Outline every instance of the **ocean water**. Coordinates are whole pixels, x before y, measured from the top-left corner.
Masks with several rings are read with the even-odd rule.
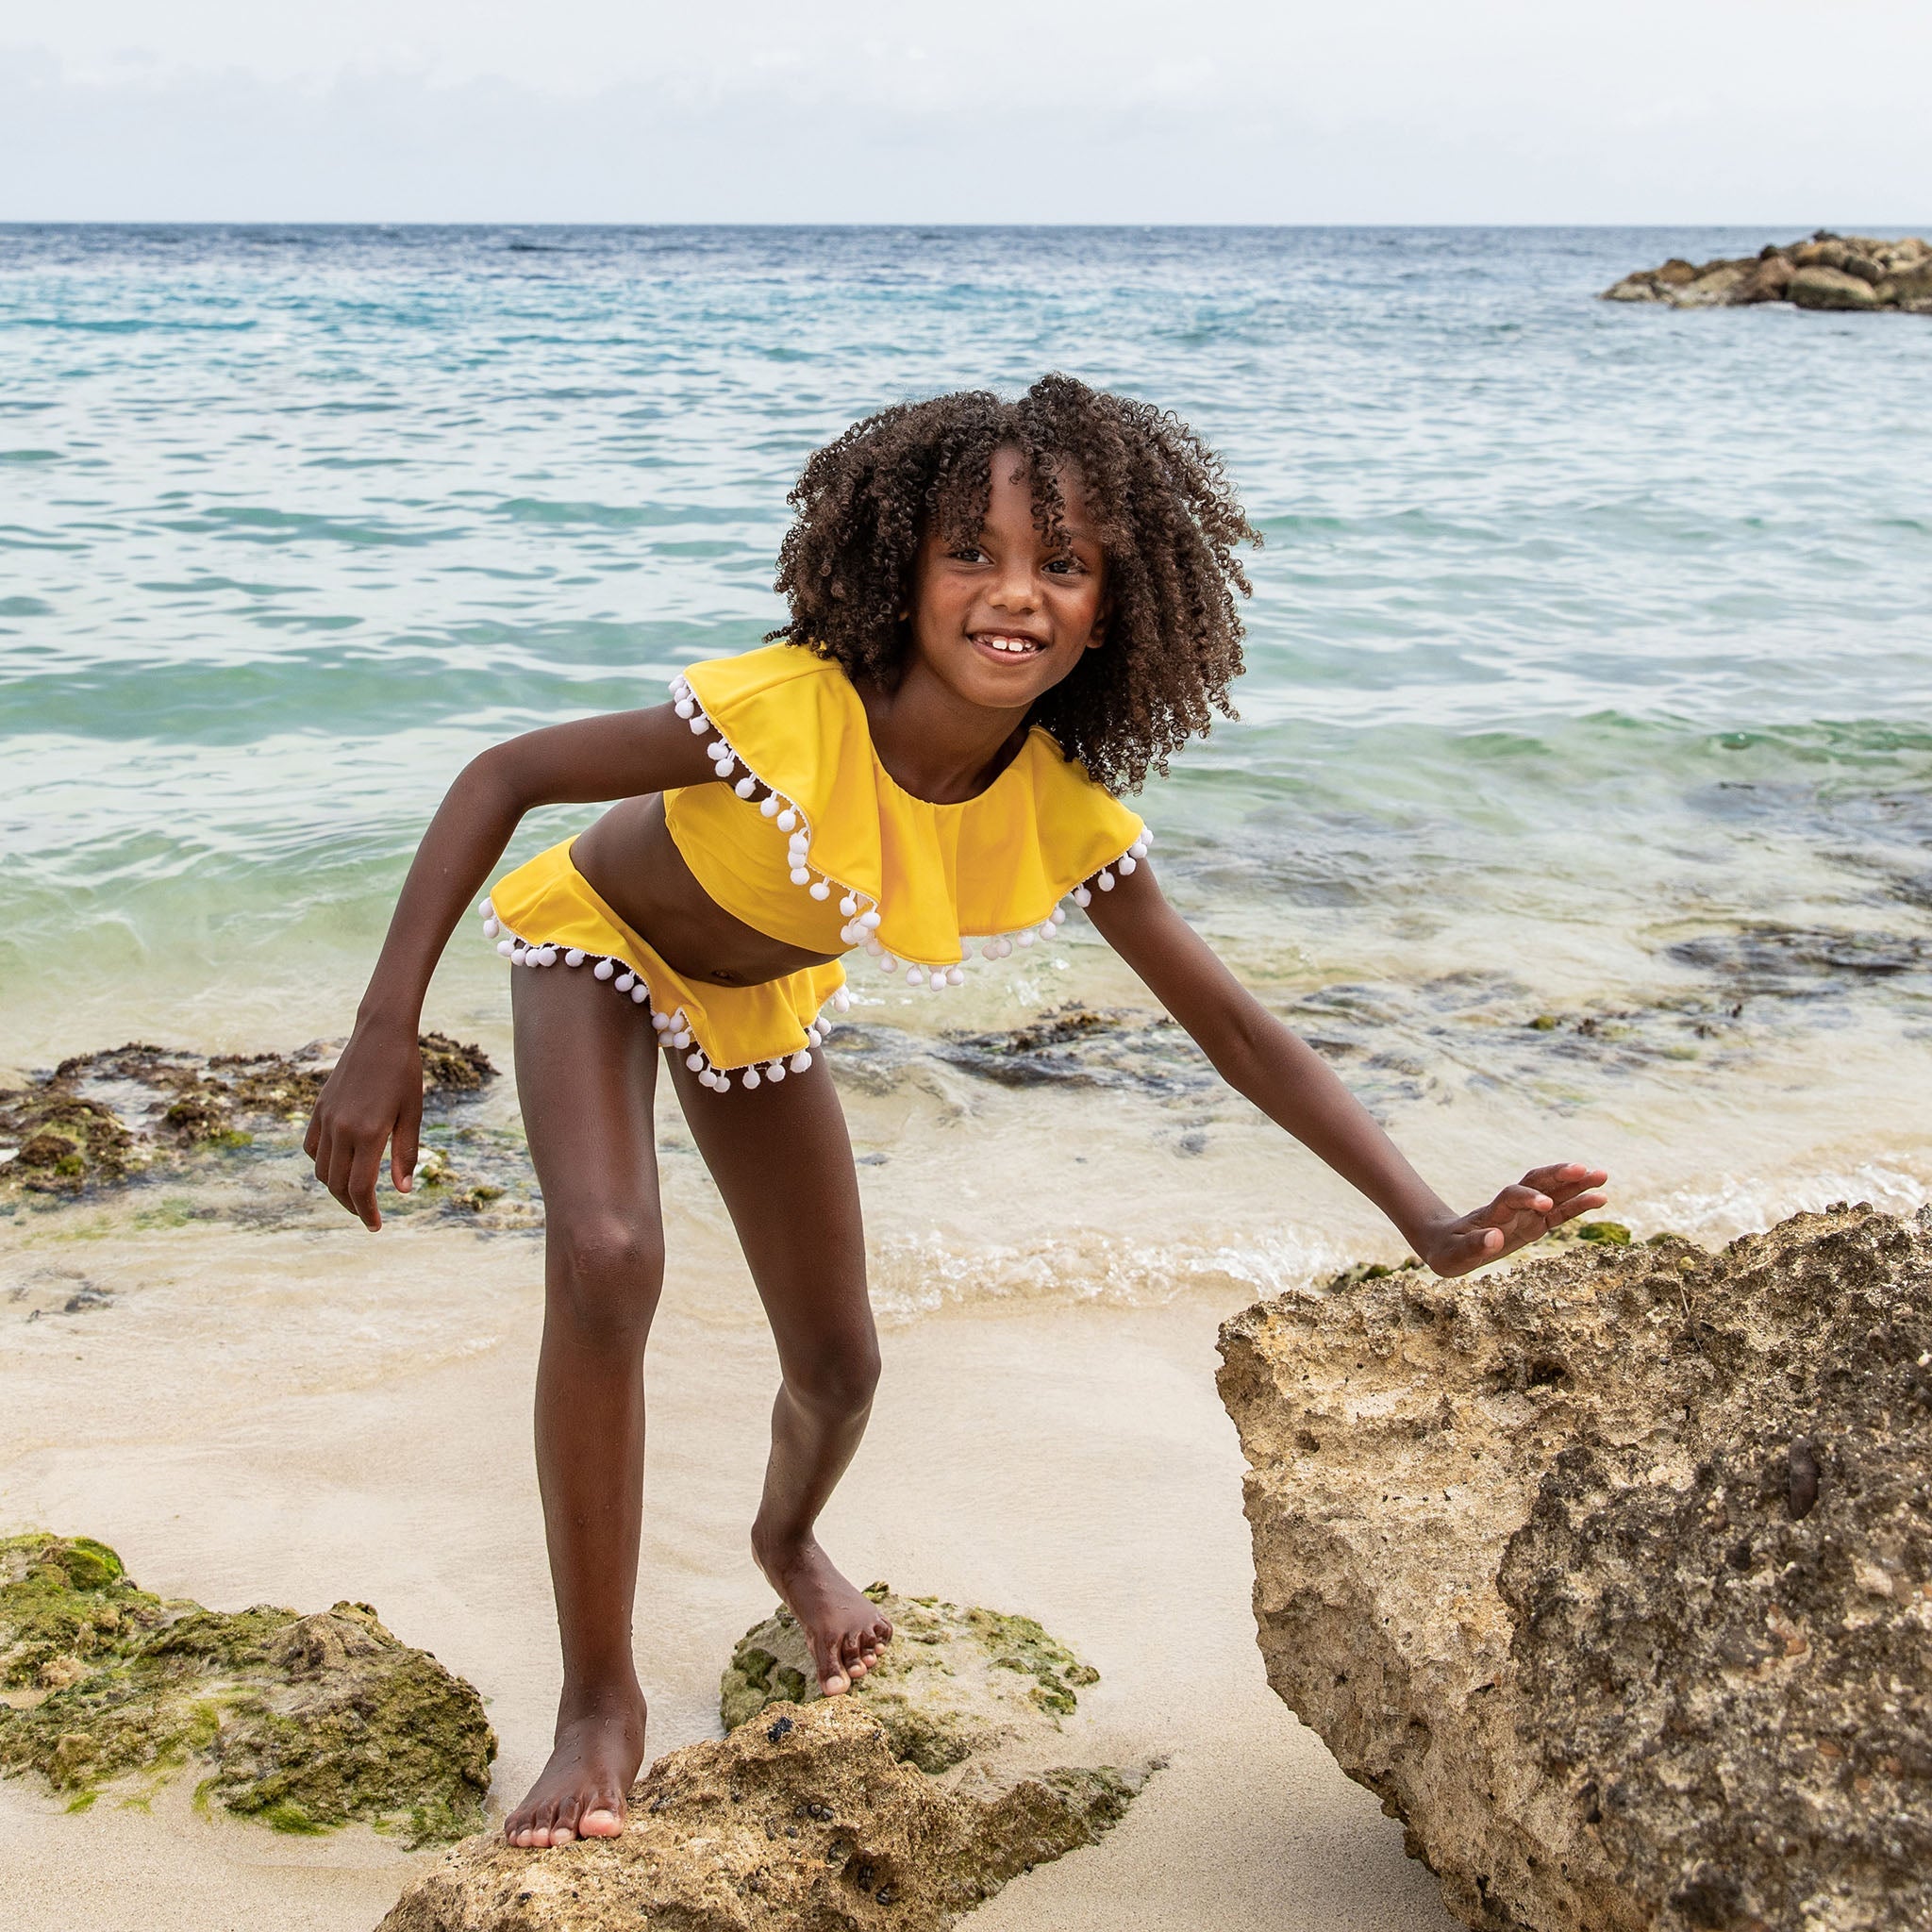
[[[1234,962],[1439,1168],[1487,1191],[1533,1157],[1607,1149],[1632,1176],[1623,1211],[1719,1232],[1843,1191],[1907,1205],[1932,1180],[1925,1054],[1932,1030],[1932,322],[1783,309],[1663,313],[1592,299],[1628,268],[1787,238],[1715,230],[969,230],[0,227],[0,1060],[16,1071],[136,1035],[203,1047],[278,1046],[343,1030],[421,824],[468,755],[532,724],[656,700],[679,663],[752,645],[780,614],[770,582],[788,487],[808,452],[867,409],[947,387],[1017,388],[1050,367],[1174,408],[1222,451],[1259,528],[1241,712],[1145,794],[1164,881]],[[1075,928],[1065,948],[950,1005],[869,992],[858,1018],[914,1045],[853,1100],[856,1126],[902,1161],[880,1237],[882,1278],[908,1307],[1067,1278],[1138,1297],[1204,1269],[1266,1287],[1374,1237],[1179,1055],[1165,1083],[1118,1083],[1104,1054],[1022,1091],[919,1055],[959,1026],[998,1029],[1074,998],[1136,1008],[1137,989]],[[941,1141],[961,1113],[1055,1168],[1075,1118],[1120,1191],[1191,1205],[1156,1220],[980,1235]],[[459,934],[428,1017],[502,1034],[499,963]],[[528,851],[580,815],[546,815],[518,841]]]

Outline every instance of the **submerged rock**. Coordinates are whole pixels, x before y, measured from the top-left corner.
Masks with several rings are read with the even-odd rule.
[[[367,1605],[343,1602],[312,1616],[263,1605],[231,1615],[139,1590],[113,1551],[96,1541],[35,1533],[0,1541],[0,1772],[40,1773],[79,1810],[111,1786],[138,1803],[177,1773],[195,1771],[195,1800],[287,1831],[311,1833],[359,1820],[404,1834],[411,1845],[453,1840],[479,1825],[496,1743],[475,1690],[428,1656],[395,1640]]]
[[[1867,237],[1842,237],[1823,229],[1807,242],[1769,245],[1757,258],[1717,258],[1698,266],[1675,258],[1656,269],[1632,273],[1603,292],[1603,299],[1680,307],[1747,306],[1777,300],[1814,309],[1888,309],[1932,314],[1932,246],[1917,236],[1890,241]]]
[[[316,1041],[288,1054],[207,1055],[139,1042],[73,1058],[22,1088],[0,1090],[0,1219],[80,1206],[91,1213],[118,1200],[137,1227],[219,1220],[260,1229],[304,1224],[341,1228],[343,1215],[316,1179],[300,1145],[308,1117],[345,1042]],[[482,1047],[434,1032],[419,1035],[425,1098],[423,1136],[413,1191],[396,1194],[382,1181],[384,1220],[447,1218],[483,1234],[527,1232],[541,1227],[541,1199],[522,1128],[484,1101],[498,1074]],[[25,1311],[30,1320],[54,1309],[36,1306]]]
[[[207,1056],[138,1042],[70,1058],[23,1088],[0,1091],[0,1195],[73,1196],[142,1177],[175,1176],[191,1171],[211,1156],[251,1147],[257,1142],[292,1144],[337,1058],[341,1042],[313,1042],[290,1054]],[[436,1104],[476,1091],[496,1074],[482,1048],[430,1032],[420,1037],[425,1097]]]
[[[1075,1713],[1079,1690],[1096,1683],[1100,1675],[1031,1619],[921,1597],[904,1597],[876,1583],[866,1591],[893,1625],[894,1635],[875,1668],[850,1692],[885,1726],[894,1756],[932,1774],[1043,1729],[1058,1733],[1060,1718]],[[741,1638],[721,1680],[720,1717],[728,1732],[756,1718],[773,1702],[809,1703],[821,1698],[805,1636],[790,1611],[780,1608]]]
[[[796,1622],[783,1612],[748,1631],[723,1677],[721,1703],[731,1735],[666,1754],[633,1789],[624,1834],[541,1852],[513,1850],[495,1835],[467,1841],[402,1897],[378,1932],[606,1932],[647,1926],[707,1932],[939,1932],[1020,1874],[1098,1840],[1122,1818],[1151,1769],[1062,1764],[1079,1690],[1098,1677],[1032,1620],[892,1593],[878,1584],[869,1591],[896,1625],[882,1665],[849,1696],[819,1697]]]
[[[1221,1389],[1246,1452],[1259,1641],[1273,1687],[1407,1827],[1408,1848],[1440,1874],[1448,1906],[1471,1926],[1557,1932],[1780,1928],[1860,1932],[1932,1924],[1932,1210],[1906,1222],[1860,1207],[1794,1218],[1712,1255],[1670,1237],[1641,1246],[1578,1242],[1557,1257],[1452,1284],[1411,1273],[1253,1307],[1223,1327]]]

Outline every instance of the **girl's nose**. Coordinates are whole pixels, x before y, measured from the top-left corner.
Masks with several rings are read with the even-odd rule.
[[[990,601],[997,608],[1010,611],[1029,610],[1037,607],[1039,600],[1038,589],[1031,570],[1015,564],[1002,571],[990,591]]]

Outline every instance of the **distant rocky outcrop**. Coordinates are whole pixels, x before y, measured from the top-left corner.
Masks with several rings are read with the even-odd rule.
[[[402,1834],[411,1845],[454,1840],[480,1824],[496,1743],[475,1690],[424,1652],[399,1642],[367,1605],[344,1602],[311,1616],[265,1605],[229,1615],[139,1590],[112,1550],[94,1541],[32,1533],[0,1541],[0,1773],[38,1773],[80,1810],[107,1788],[137,1800],[186,1771],[196,1775],[195,1801],[291,1832],[314,1834],[358,1819]]]
[[[730,1736],[669,1753],[634,1787],[625,1833],[544,1851],[515,1851],[494,1835],[467,1841],[403,1896],[378,1932],[614,1932],[644,1926],[718,1932],[939,1932],[1024,1872],[1098,1840],[1120,1820],[1151,1769],[1061,1762],[1080,1750],[1077,1691],[1098,1676],[1030,1619],[891,1593],[879,1584],[870,1591],[896,1626],[881,1665],[851,1695],[821,1698],[797,1624],[782,1610],[746,1633],[723,1676],[721,1705]]]
[[[1632,273],[1603,292],[1603,299],[1696,308],[1785,302],[1803,308],[1825,310],[1887,310],[1932,314],[1932,245],[1917,236],[1890,241],[1822,230],[1807,241],[1766,246],[1756,258],[1716,258],[1698,264],[1675,258],[1654,269]]]
[[[1221,1389],[1248,1458],[1258,1639],[1275,1690],[1407,1826],[1408,1849],[1439,1874],[1449,1908],[1484,1932],[1867,1932],[1932,1924],[1932,1208],[1907,1221],[1858,1207],[1794,1218],[1713,1255],[1671,1237],[1650,1244],[1578,1243],[1557,1257],[1455,1283],[1410,1271],[1255,1306],[1223,1327]]]

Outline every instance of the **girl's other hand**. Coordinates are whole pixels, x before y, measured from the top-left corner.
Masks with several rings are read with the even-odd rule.
[[[374,1232],[382,1225],[375,1192],[385,1148],[390,1148],[391,1179],[398,1191],[410,1191],[418,1152],[424,1091],[421,1052],[414,1026],[406,1030],[358,1024],[319,1096],[303,1142],[317,1175],[337,1201]]]
[[[1490,1205],[1432,1230],[1419,1245],[1420,1256],[1439,1276],[1459,1276],[1531,1243],[1574,1217],[1604,1206],[1607,1197],[1599,1191],[1608,1179],[1606,1172],[1573,1163],[1533,1169],[1521,1183],[1505,1188]]]

